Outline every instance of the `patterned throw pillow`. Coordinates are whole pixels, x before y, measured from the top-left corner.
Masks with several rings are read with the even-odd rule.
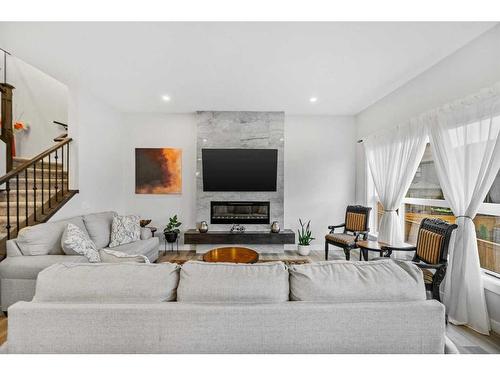
[[[140,217],[136,215],[129,215],[127,216],[116,216],[113,218],[111,234],[111,241],[109,245],[109,248],[133,242],[140,240]]]
[[[101,260],[97,249],[94,243],[84,231],[74,224],[68,223],[62,237],[62,247],[66,254],[72,254],[76,253],[85,256],[92,263],[100,262]]]

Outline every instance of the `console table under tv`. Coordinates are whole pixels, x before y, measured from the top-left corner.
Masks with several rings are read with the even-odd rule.
[[[269,231],[249,231],[241,232],[219,231],[210,231],[205,233],[201,233],[195,229],[189,229],[184,234],[184,244],[191,245],[196,245],[197,252],[206,252],[210,247],[214,248],[218,245],[254,245],[253,248],[258,251],[260,250],[258,245],[261,245],[263,250],[270,245],[274,245],[283,246],[287,244],[295,244],[295,233],[289,229],[285,229],[276,234]],[[280,252],[275,250],[273,252]]]

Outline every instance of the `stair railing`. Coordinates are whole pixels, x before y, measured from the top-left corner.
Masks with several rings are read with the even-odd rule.
[[[69,189],[69,161],[70,149],[69,144],[73,139],[64,134],[54,139],[55,145],[26,162],[12,170],[0,178],[0,186],[5,184],[5,189],[2,193],[6,198],[6,220],[7,240],[18,233],[23,227],[47,220],[54,212],[47,213],[47,210],[65,200]],[[29,210],[29,197],[32,193],[33,197],[33,209]],[[24,212],[21,212],[20,199],[24,199]],[[37,172],[41,177],[41,183],[38,187]],[[40,199],[40,210],[37,206],[37,199]],[[32,179],[27,178],[31,171]],[[32,187],[28,185],[32,180]],[[25,185],[22,189],[19,184]],[[47,177],[44,172],[48,171]]]

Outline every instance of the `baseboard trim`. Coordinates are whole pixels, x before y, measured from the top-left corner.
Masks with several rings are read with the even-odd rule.
[[[500,322],[498,322],[492,319],[490,319],[491,328],[495,333],[500,334]]]

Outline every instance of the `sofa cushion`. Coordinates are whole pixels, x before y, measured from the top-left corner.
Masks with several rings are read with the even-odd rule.
[[[61,240],[62,244],[63,251],[68,255],[82,255],[86,257],[91,263],[100,262],[100,258],[99,253],[93,241],[89,238],[88,234],[75,225],[68,223]]]
[[[310,301],[342,303],[380,301],[410,301],[425,300],[426,296],[422,273],[418,267],[408,262],[396,261],[389,259],[361,262],[339,261],[329,261],[300,265],[291,265],[289,269],[290,277],[290,299],[296,301]]]
[[[83,220],[88,233],[90,238],[95,244],[98,249],[100,249],[108,246],[110,242],[111,234],[111,229],[113,217],[117,215],[116,212],[108,211],[110,212],[104,212],[85,215],[83,216]]]
[[[126,244],[113,247],[111,249],[117,251],[122,252],[129,255],[144,255],[148,257],[152,262],[157,259],[159,248],[159,238],[153,237],[146,240],[141,240]],[[104,248],[109,249],[111,248]]]
[[[100,249],[99,254],[102,263],[120,263],[124,262],[141,263],[150,263],[149,259],[144,255],[132,255],[118,251],[110,249]]]
[[[8,257],[1,262],[0,263],[0,278],[5,279],[35,279],[40,271],[54,264],[63,262],[74,263],[88,263],[88,259],[82,256],[58,255],[42,255],[38,256],[30,256]]]
[[[115,216],[112,221],[111,238],[109,245],[110,248],[140,240],[140,217],[136,215],[129,215],[127,216]]]
[[[60,255],[64,253],[61,246],[61,237],[68,223],[71,223],[77,226],[85,232],[86,232],[85,226],[81,217],[79,216],[69,219],[39,224],[38,225],[26,227],[20,230],[16,241],[23,255]]]
[[[38,276],[33,302],[95,303],[157,303],[174,300],[179,278],[179,266],[171,263],[151,264],[127,263],[99,263],[97,264],[56,264],[42,271]]]
[[[288,301],[289,293],[288,270],[282,262],[275,262],[251,264],[219,263],[210,263],[195,261],[189,261],[182,266],[177,296],[178,302],[192,302],[239,303],[243,302],[254,303],[283,302]]]

